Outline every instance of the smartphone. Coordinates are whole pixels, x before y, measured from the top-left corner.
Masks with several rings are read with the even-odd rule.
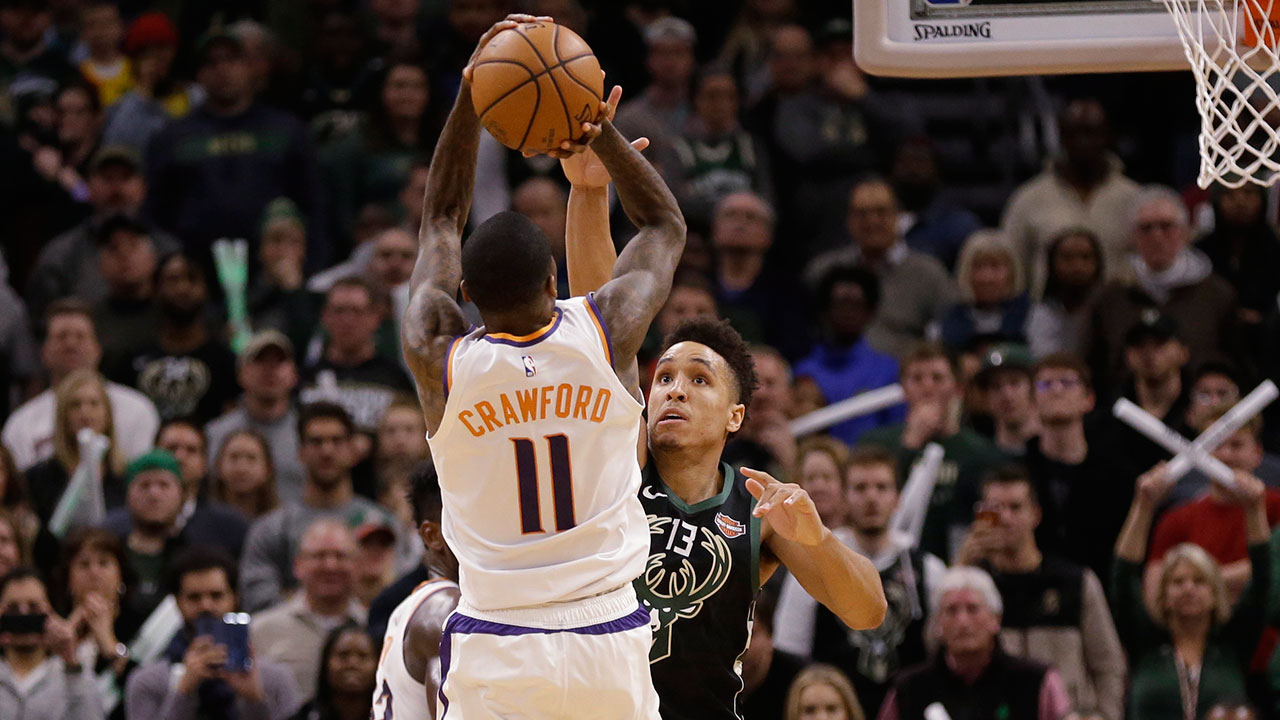
[[[229,613],[219,618],[208,616],[202,616],[196,619],[194,626],[197,636],[209,636],[218,644],[227,647],[227,659],[224,667],[228,670],[242,672],[251,669],[253,664],[249,648],[249,629],[250,615],[246,613]]]
[[[0,617],[0,633],[19,634],[44,634],[47,616],[43,614],[9,613],[2,613]]]

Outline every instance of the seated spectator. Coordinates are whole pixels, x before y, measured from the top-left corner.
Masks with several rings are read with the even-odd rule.
[[[430,453],[426,438],[426,430],[422,412],[417,400],[407,396],[398,397],[387,409],[378,424],[376,457],[380,464],[404,464],[410,467],[430,458]]]
[[[765,262],[774,241],[775,217],[773,209],[761,196],[750,192],[737,192],[724,197],[716,207],[710,234],[715,251],[716,302],[721,312],[749,342],[763,342],[778,349],[786,358],[795,359],[810,347],[806,324],[802,319],[801,295]]]
[[[223,503],[237,511],[247,520],[251,522],[273,510],[279,505],[273,461],[266,439],[254,430],[234,430],[224,441],[214,463],[215,469],[209,491],[210,499]]]
[[[1089,569],[1059,558],[1042,554],[1034,538],[1042,514],[1031,478],[1021,466],[1011,465],[995,470],[985,479],[979,513],[960,552],[959,563],[978,566],[990,573],[1005,604],[1001,636],[1003,649],[1014,656],[1027,658],[1057,667],[1074,709],[1095,711],[1107,718],[1123,717],[1125,660],[1100,581]]]
[[[1035,538],[1040,551],[1087,567],[1100,579],[1110,573],[1115,542],[1132,498],[1132,477],[1125,459],[1126,446],[1119,441],[1110,424],[1086,425],[1086,417],[1094,410],[1096,398],[1087,366],[1072,355],[1054,354],[1041,359],[1034,371],[1035,404],[1040,426],[1039,435],[1028,442],[1023,461],[1034,481],[1042,516]]]
[[[182,117],[204,100],[204,88],[181,81],[173,66],[178,50],[179,38],[177,29],[163,12],[146,12],[138,15],[129,25],[124,36],[123,49],[132,67],[133,88],[127,92],[110,108],[103,134],[104,143],[125,146],[140,154],[147,150],[151,138],[173,119]]]
[[[895,383],[898,379],[898,365],[895,359],[872,348],[864,333],[876,315],[881,302],[880,283],[876,276],[862,267],[837,266],[830,269],[823,278],[818,291],[820,325],[823,338],[810,355],[796,363],[794,371],[797,378],[808,378],[815,382],[827,404],[837,402],[861,393]],[[866,432],[901,420],[905,414],[900,406],[846,420],[829,428],[828,433],[852,445]]]
[[[28,563],[29,558],[27,550],[28,546],[23,537],[20,523],[13,513],[6,510],[0,509],[0,574],[6,574],[15,568]]]
[[[220,453],[231,434],[243,430],[250,430],[264,437],[270,450],[275,490],[281,498],[292,501],[300,500],[304,471],[300,461],[297,428],[297,407],[292,394],[298,383],[298,372],[292,343],[277,330],[265,330],[255,334],[238,355],[235,376],[243,392],[238,406],[210,422],[205,428],[212,463],[215,453]]]
[[[147,617],[168,593],[166,573],[174,555],[182,548],[192,544],[177,527],[183,504],[184,491],[181,469],[176,458],[166,450],[156,449],[135,459],[126,470],[128,524],[120,538],[127,550],[127,568],[132,578],[131,611],[139,617]]]
[[[23,548],[30,549],[35,545],[37,536],[42,529],[39,518],[32,509],[25,475],[18,470],[11,454],[5,446],[0,445],[0,511],[8,514],[16,529],[13,540]]]
[[[363,18],[357,14],[357,9],[338,5],[318,12],[310,29],[313,33],[314,60],[302,69],[297,107],[299,115],[308,121],[318,145],[323,146],[328,141],[349,132],[357,126],[366,108],[372,105],[380,61],[366,52],[368,40],[362,28]]]
[[[1213,273],[1212,263],[1202,251],[1189,247],[1190,231],[1188,212],[1179,195],[1169,188],[1154,186],[1144,189],[1132,203],[1131,223],[1127,226],[1132,235],[1135,253],[1128,258],[1126,267],[1131,269],[1135,279],[1131,282],[1110,282],[1099,290],[1094,300],[1086,338],[1087,353],[1096,376],[1119,376],[1123,367],[1125,338],[1133,326],[1152,309],[1171,318],[1176,324],[1189,351],[1191,364],[1196,365],[1223,353],[1232,358],[1245,358],[1237,312],[1238,302],[1236,293],[1229,283]]]
[[[1235,290],[1239,299],[1238,315],[1251,351],[1259,350],[1263,322],[1274,310],[1280,290],[1280,278],[1266,269],[1280,266],[1280,237],[1267,218],[1265,188],[1247,184],[1233,189],[1218,185],[1213,188],[1214,225],[1212,231],[1196,243],[1196,247],[1210,259],[1214,273],[1226,280]]]
[[[128,676],[136,666],[125,643],[133,641],[145,618],[134,611],[131,603],[133,586],[126,570],[125,549],[117,537],[108,531],[96,528],[83,528],[72,533],[66,540],[56,574],[61,586],[61,610],[65,610],[77,642],[77,656],[83,666],[109,681],[109,685],[98,687],[102,705],[110,720],[124,720],[121,698]]]
[[[47,310],[54,301],[73,295],[80,300],[92,304],[102,302],[108,295],[108,287],[100,269],[98,232],[102,223],[115,215],[138,216],[146,196],[147,186],[141,172],[141,160],[134,150],[117,145],[101,147],[93,157],[88,167],[86,186],[90,214],[86,219],[48,242],[41,250],[27,285],[26,299],[33,318],[42,323]],[[164,232],[152,231],[152,237],[159,252],[165,253],[177,250],[178,241]],[[101,4],[107,7],[115,7],[107,3]]]
[[[1027,318],[1026,335],[1032,352],[1037,358],[1060,352],[1082,354],[1085,334],[1093,296],[1101,284],[1104,270],[1102,252],[1097,235],[1086,228],[1069,228],[1054,236],[1048,243],[1046,281],[1041,299],[1033,303]]]
[[[154,289],[159,322],[151,328],[149,338],[132,356],[126,358],[114,369],[114,378],[123,383],[136,387],[153,400],[162,419],[191,418],[202,424],[220,415],[235,398],[234,369],[235,359],[223,340],[224,333],[219,323],[212,321],[208,284],[204,269],[193,257],[180,253],[165,256],[157,265]]]
[[[305,346],[314,331],[318,314],[317,302],[305,284],[307,230],[304,219],[293,201],[283,196],[271,201],[264,210],[261,226],[257,260],[261,271],[250,279],[246,298],[252,325],[258,331],[275,330],[285,335],[294,346]]]
[[[789,426],[796,406],[791,387],[791,369],[785,358],[772,347],[757,345],[750,348],[758,383],[751,399],[751,405],[741,428],[726,445],[725,461],[736,467],[764,468],[776,477],[783,477],[795,467],[797,442]]]
[[[354,590],[356,600],[363,608],[368,608],[381,593],[395,582],[398,575],[407,567],[419,565],[422,554],[421,544],[403,536],[407,527],[385,513],[385,507],[383,513],[361,520],[354,528],[354,534],[357,541],[356,569]]]
[[[396,395],[414,393],[414,388],[399,360],[378,355],[375,344],[375,335],[382,320],[386,303],[379,300],[379,293],[372,284],[362,278],[352,277],[337,281],[328,292],[321,319],[328,338],[320,357],[306,367],[301,402],[307,403],[322,399],[335,401],[351,415],[361,433],[371,436],[376,432],[377,423]]]
[[[682,133],[674,138],[671,147],[673,159],[672,166],[678,173],[671,184],[690,227],[701,229],[709,227],[715,208],[724,197],[737,192],[754,192],[766,197],[771,195],[767,158],[763,146],[740,124],[738,111],[740,99],[738,82],[728,66],[712,63],[702,68],[695,79],[693,98],[694,111]]]
[[[93,322],[103,342],[104,366],[110,374],[152,341],[161,317],[154,303],[155,274],[158,266],[156,245],[148,225],[125,215],[117,215],[103,221],[97,230],[99,269],[107,288],[106,296],[94,305]]]
[[[42,386],[41,370],[26,303],[8,281],[8,266],[0,255],[0,416],[8,416],[17,400],[35,394]]]
[[[354,596],[357,544],[348,527],[340,519],[322,518],[310,524],[303,533],[294,563],[294,575],[300,583],[300,589],[293,597],[255,615],[251,631],[251,641],[263,657],[287,666],[293,673],[302,697],[315,697],[317,690],[316,680],[322,667],[320,655],[329,628],[347,623],[364,624],[367,613]]]
[[[805,272],[808,283],[815,286],[829,267],[836,265],[857,265],[873,271],[880,280],[880,301],[877,312],[867,332],[867,339],[872,348],[901,360],[912,345],[925,337],[926,329],[954,299],[953,284],[944,267],[936,259],[909,249],[899,232],[897,198],[891,185],[883,179],[873,177],[856,182],[848,196],[847,230],[852,244],[824,253],[811,261]]]
[[[96,89],[100,107],[109,108],[133,87],[133,70],[130,62],[121,49],[125,28],[118,5],[104,0],[95,0],[84,5],[79,13],[80,29],[80,40],[87,56],[79,63],[78,68],[87,81]]]
[[[293,716],[292,720],[364,720],[371,717],[373,698],[377,689],[376,678],[378,655],[371,639],[359,624],[347,622],[329,632],[320,651],[317,676],[311,679],[316,689],[314,696]]]
[[[973,380],[984,395],[994,426],[993,441],[1001,451],[1011,456],[1020,456],[1025,453],[1027,442],[1038,435],[1040,428],[1034,399],[1032,377],[1034,364],[1031,355],[1023,345],[1003,344],[996,346],[985,354],[981,368]]]
[[[833,529],[845,528],[848,523],[848,508],[845,496],[845,479],[848,468],[848,447],[837,439],[826,436],[815,436],[807,439],[801,443],[797,451],[797,462],[790,475],[798,485],[808,493],[824,525]]]
[[[78,301],[64,300],[53,303],[46,314],[47,333],[41,349],[42,362],[55,389],[74,370],[97,370],[103,354],[90,309]],[[23,472],[55,453],[56,392],[51,388],[33,398],[13,412],[6,421],[0,436],[12,455],[17,469]],[[112,424],[117,429],[120,454],[126,459],[140,454],[150,448],[159,425],[159,418],[154,406],[146,396],[131,388],[107,382],[106,391],[110,401]]]
[[[287,504],[261,517],[250,526],[242,559],[241,597],[246,610],[256,612],[280,602],[298,584],[293,575],[294,562],[305,528],[320,517],[338,517],[358,526],[369,519],[385,517],[385,510],[370,501],[354,495],[350,472],[354,462],[351,447],[356,430],[355,423],[342,407],[322,402],[302,407],[299,414],[298,429],[302,461],[306,470],[301,502]]]
[[[1089,228],[1098,238],[1108,279],[1123,277],[1128,269],[1127,256],[1132,246],[1128,224],[1140,191],[1138,184],[1124,175],[1122,163],[1111,150],[1112,136],[1106,111],[1101,103],[1092,99],[1079,99],[1067,105],[1060,116],[1062,155],[1050,161],[1042,172],[1016,189],[1006,205],[1001,223],[1002,230],[1021,255],[1022,266],[1031,272],[1029,287],[1033,296],[1040,296],[1047,286],[1048,250],[1052,240],[1069,228]]]
[[[1232,490],[1216,482],[1209,482],[1200,495],[1192,501],[1166,512],[1155,525],[1147,560],[1147,589],[1154,590],[1155,571],[1166,554],[1179,545],[1192,542],[1209,554],[1217,563],[1230,600],[1235,603],[1252,577],[1246,535],[1246,514],[1237,501]],[[1262,461],[1261,418],[1256,416],[1213,450],[1212,455],[1235,472],[1254,476]],[[1269,529],[1280,522],[1280,490],[1265,489],[1263,502]],[[1220,418],[1230,406],[1221,406],[1207,418],[1210,423]]]
[[[125,696],[125,713],[128,718],[165,718],[169,720],[193,720],[209,717],[261,718],[267,720],[284,720],[296,712],[301,702],[293,675],[286,666],[254,656],[248,671],[225,670],[227,649],[209,636],[197,636],[196,621],[202,617],[220,618],[239,609],[235,588],[237,569],[233,560],[217,550],[193,547],[176,557],[170,572],[171,588],[183,621],[183,629],[174,637],[163,659],[137,669],[128,680]]]
[[[0,32],[5,38],[0,47],[0,61],[5,71],[0,77],[0,94],[7,96],[18,94],[18,85],[36,79],[58,83],[67,81],[75,72],[66,59],[66,48],[56,40],[57,36],[52,27],[52,14],[49,4],[40,0],[20,0],[5,5],[0,16]]]
[[[390,305],[388,315],[380,329],[380,341],[383,346],[392,345],[391,351],[402,357],[400,341],[401,333],[401,322],[407,309],[410,296],[409,282],[418,252],[418,238],[402,228],[393,227],[380,233],[372,239],[373,253],[365,273],[370,279],[386,288],[390,295]]]
[[[95,88],[79,78],[59,88],[54,100],[57,117],[55,142],[37,152],[37,172],[61,186],[78,205],[87,201],[87,186],[85,181],[91,160],[99,146],[102,108]],[[41,156],[40,152],[48,152],[47,159]]]
[[[852,450],[848,463],[846,491],[850,520],[847,531],[836,531],[843,542],[872,560],[879,572],[888,604],[885,619],[878,628],[853,632],[807,594],[792,577],[785,580],[775,622],[779,628],[775,641],[779,649],[838,667],[852,680],[863,709],[872,714],[879,708],[899,670],[926,660],[925,631],[927,601],[947,568],[936,556],[914,549],[915,539],[891,525],[899,507],[897,460],[878,446],[864,445]]]
[[[647,391],[662,339],[685,320],[697,317],[720,317],[716,299],[715,287],[704,274],[690,269],[677,270],[673,279],[671,291],[650,328],[640,352],[642,389]]]
[[[667,16],[648,24],[642,32],[646,49],[645,64],[650,80],[643,92],[623,105],[617,119],[618,126],[626,137],[649,136],[655,154],[660,155],[670,151],[671,144],[685,129],[692,111],[691,94],[692,80],[697,67],[694,51],[697,40],[695,29],[690,23],[678,17]],[[664,177],[671,177],[673,173],[661,167]]]
[[[903,361],[901,375],[907,406],[905,422],[873,430],[863,436],[863,442],[883,446],[899,460],[899,478],[905,478],[928,443],[938,443],[945,452],[927,513],[919,547],[940,557],[950,558],[971,518],[973,505],[977,498],[981,476],[1004,459],[1002,453],[984,438],[960,424],[960,389],[957,369],[944,349],[934,344],[919,344]]]
[[[1002,649],[999,641],[1004,603],[991,577],[979,568],[956,567],[947,571],[931,599],[931,626],[941,644],[935,659],[900,675],[880,710],[878,720],[893,720],[924,717],[927,709],[936,704],[941,706],[949,717],[993,717],[1006,713],[1010,717],[1058,720],[1070,709],[1070,702],[1058,671],[1049,666],[1008,655]]]
[[[33,569],[19,567],[0,577],[0,612],[6,615],[17,614],[40,617],[43,629],[35,632],[10,632],[5,634],[0,652],[0,716],[10,720],[102,720],[104,714],[91,669],[83,667],[76,655],[76,644],[71,624],[54,613],[44,584]]]
[[[780,720],[783,716],[788,691],[795,677],[805,665],[805,659],[776,648],[773,642],[773,631],[778,595],[775,582],[763,586],[757,595],[750,640],[747,650],[742,659],[743,694],[740,706],[743,720]]]
[[[942,186],[937,149],[926,136],[917,136],[906,141],[898,148],[889,176],[901,205],[900,218],[906,227],[904,239],[910,249],[936,258],[950,271],[954,269],[962,246],[971,235],[982,228],[983,224],[973,212],[951,201]]]
[[[847,677],[836,668],[825,665],[810,665],[797,675],[787,694],[785,720],[811,720],[816,717],[828,720],[863,720],[866,716],[855,692]]]
[[[1023,272],[1013,248],[995,231],[980,231],[969,238],[961,250],[956,273],[961,301],[943,312],[939,321],[939,339],[953,353],[967,349],[980,339],[1025,343],[1025,328],[1031,303],[1024,291]]]
[[[1149,613],[1143,599],[1142,570],[1155,511],[1171,484],[1162,463],[1139,477],[1132,506],[1116,547],[1116,560],[1110,601],[1132,670],[1127,717],[1133,720],[1178,717],[1200,717],[1217,702],[1245,696],[1246,671],[1264,627],[1271,572],[1264,485],[1245,472],[1236,472],[1233,500],[1245,509],[1246,532],[1252,579],[1235,607],[1229,602],[1218,562],[1198,546],[1185,542],[1166,553],[1160,566],[1155,602]],[[1178,693],[1169,690],[1176,687],[1192,689]]]
[[[1121,394],[1171,428],[1183,429],[1189,404],[1189,389],[1185,375],[1189,364],[1189,347],[1182,341],[1183,331],[1170,317],[1152,311],[1143,314],[1125,337],[1125,364],[1128,371]],[[1131,457],[1130,466],[1135,476],[1141,472],[1140,468],[1147,467],[1168,456],[1167,451],[1127,425],[1117,425],[1122,443]]]
[[[184,490],[184,502],[176,526],[190,544],[208,545],[223,549],[234,557],[239,557],[247,529],[247,519],[230,507],[208,497],[206,436],[199,427],[187,420],[174,420],[164,424],[158,434],[156,446],[173,454],[179,463]]]
[[[81,464],[78,435],[81,430],[88,429],[107,438],[110,446],[99,468],[106,510],[124,505],[126,484],[122,479],[125,462],[117,442],[112,410],[104,379],[93,370],[75,370],[66,375],[57,387],[53,440],[53,456],[34,465],[25,472],[32,497],[32,507],[44,523],[48,523],[70,480]],[[63,534],[67,528],[49,528],[56,535]]]

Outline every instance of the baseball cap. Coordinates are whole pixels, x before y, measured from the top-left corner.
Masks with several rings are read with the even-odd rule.
[[[225,28],[218,27],[207,31],[196,43],[196,56],[199,65],[203,65],[207,58],[208,53],[216,46],[223,45],[230,47],[238,53],[243,54],[245,50],[244,42],[237,36]]]
[[[128,167],[131,171],[138,172],[141,168],[141,162],[137,153],[129,147],[117,145],[110,145],[102,147],[92,158],[89,169],[92,174],[109,165],[120,165]]]
[[[178,33],[172,21],[163,12],[148,12],[139,15],[128,27],[123,43],[124,53],[132,55],[146,48],[160,46],[176,47],[179,43]]]
[[[173,474],[179,483],[185,486],[179,462],[173,454],[163,449],[153,449],[137,457],[127,465],[124,477],[126,488],[141,473],[153,470],[164,470]]]
[[[238,361],[243,363],[255,360],[265,351],[272,348],[280,349],[288,359],[293,360],[295,356],[292,342],[281,332],[274,329],[266,329],[255,333],[239,354]]]
[[[1177,323],[1170,317],[1153,308],[1142,310],[1136,323],[1130,327],[1125,336],[1124,343],[1126,347],[1138,344],[1148,339],[1163,341],[1178,338],[1178,332]]]
[[[983,356],[981,367],[976,377],[977,382],[981,385],[985,385],[996,370],[1012,370],[1024,373],[1029,377],[1035,365],[1035,361],[1030,351],[1024,344],[1003,343],[992,346]]]
[[[691,23],[683,19],[672,16],[667,16],[654,21],[648,25],[644,31],[644,42],[649,46],[664,40],[673,40],[685,42],[691,45],[696,45],[696,31]]]
[[[368,513],[354,528],[353,534],[357,542],[362,544],[366,542],[377,542],[390,546],[396,543],[396,533],[390,519],[380,513]]]

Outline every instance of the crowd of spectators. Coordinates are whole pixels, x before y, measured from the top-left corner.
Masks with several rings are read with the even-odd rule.
[[[1276,196],[1261,187],[1194,189],[1188,169],[1196,161],[1188,75],[906,81],[866,76],[853,61],[848,3],[831,0],[528,0],[330,0],[202,3],[131,0],[0,0],[0,585],[2,616],[45,618],[0,628],[0,718],[7,720],[366,720],[388,611],[428,571],[408,491],[430,462],[424,424],[398,344],[431,153],[475,40],[510,10],[551,15],[586,38],[625,97],[615,122],[628,137],[649,137],[647,153],[681,202],[690,233],[674,286],[646,344],[645,368],[662,335],[688,316],[722,316],[750,341],[761,385],[726,458],[803,485],[839,538],[877,564],[890,606],[880,629],[852,632],[792,579],[778,577],[761,591],[743,673],[742,713],[751,720],[935,718],[939,703],[955,717],[1121,720],[1276,717],[1280,710],[1280,584],[1274,578],[1280,554],[1280,407],[1247,424],[1212,453],[1236,478],[1230,488],[1195,470],[1174,484],[1164,471],[1168,453],[1110,415],[1121,397],[1191,438],[1264,379],[1280,379],[1280,252]],[[550,238],[563,276],[567,183],[554,159],[511,152],[482,136],[471,225],[509,208],[528,215]],[[906,402],[796,439],[789,421],[849,396],[900,382]],[[202,617],[251,612],[252,671],[222,671],[226,648],[196,630]],[[213,244],[226,237],[247,243],[246,333],[237,334]],[[944,450],[934,488],[924,499],[900,492],[930,443]],[[615,206],[612,239],[621,248],[634,230]],[[916,535],[894,522],[904,511],[924,517]]]

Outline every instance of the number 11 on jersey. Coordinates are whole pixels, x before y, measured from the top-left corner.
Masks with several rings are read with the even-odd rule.
[[[518,481],[518,491],[522,533],[527,534],[546,532],[542,526],[536,452],[533,440],[528,438],[513,438]],[[549,452],[554,513],[557,533],[575,527],[571,468],[568,438],[563,434],[545,436]]]

